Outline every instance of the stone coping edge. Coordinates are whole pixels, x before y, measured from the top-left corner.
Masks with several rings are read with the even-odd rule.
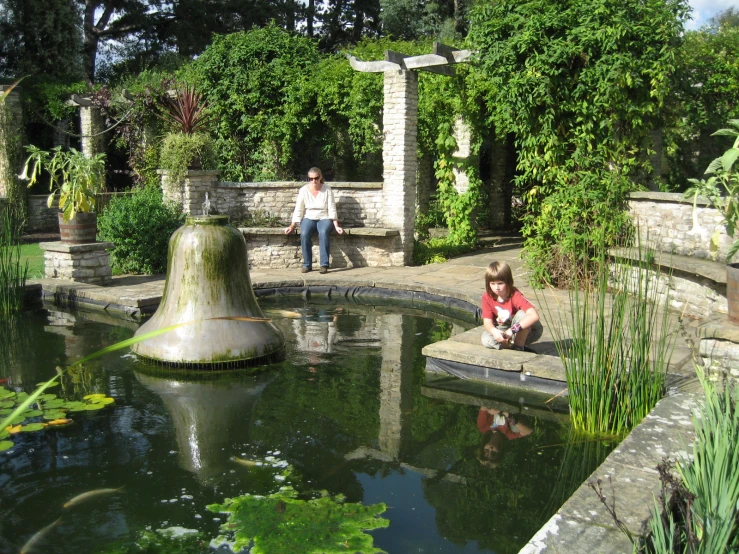
[[[215,186],[225,188],[279,189],[283,188],[294,189],[298,189],[307,183],[296,181],[249,182],[242,182],[220,181]],[[325,181],[333,189],[347,189],[370,190],[382,190],[383,186],[383,182],[345,182],[337,181],[335,182]]]
[[[722,314],[705,321],[697,327],[697,334],[700,339],[716,339],[723,340],[739,344],[739,326],[728,320],[728,316]]]
[[[99,242],[79,244],[72,244],[59,241],[55,241],[53,242],[43,242],[39,243],[39,249],[46,251],[68,253],[75,253],[90,252],[102,250],[109,250],[115,248],[115,244],[112,242]]]
[[[627,200],[634,201],[652,201],[659,202],[676,203],[689,205],[693,204],[693,198],[685,199],[682,193],[671,193],[651,191],[639,191],[630,193]],[[697,205],[702,206],[711,206],[710,202],[706,197],[699,196],[697,200]]]
[[[361,227],[344,228],[345,235],[352,236],[375,237],[391,237],[400,235],[400,230],[391,228]],[[245,235],[284,235],[284,227],[238,227],[239,231]],[[300,235],[300,230],[298,227],[292,235]],[[340,237],[341,235],[336,234],[335,237]]]
[[[632,553],[633,544],[619,528],[588,483],[599,482],[607,502],[614,504],[617,515],[635,538],[644,535],[643,526],[650,516],[655,498],[660,494],[661,488],[657,466],[665,460],[686,460],[693,437],[692,412],[697,406],[699,396],[686,392],[662,398],[654,408],[609,455],[605,460],[520,551],[520,554],[533,554],[563,552],[615,552]]]
[[[649,261],[650,265],[662,268],[670,268],[683,274],[692,275],[705,278],[719,284],[727,284],[726,269],[726,264],[721,262],[681,255],[658,252],[653,262]],[[609,251],[609,255],[613,258],[618,259],[640,260],[638,253],[634,249],[622,248],[614,248]]]

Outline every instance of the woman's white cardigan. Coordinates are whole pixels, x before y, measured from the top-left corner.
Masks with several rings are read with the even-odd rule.
[[[331,189],[325,182],[318,194],[314,197],[308,189],[308,185],[304,185],[299,191],[295,207],[292,218],[292,223],[299,224],[304,217],[313,220],[319,220],[324,219],[337,220],[337,215],[334,197]]]

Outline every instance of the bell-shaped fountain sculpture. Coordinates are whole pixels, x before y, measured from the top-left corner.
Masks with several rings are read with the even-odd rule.
[[[284,339],[282,333],[270,321],[265,319],[254,295],[249,274],[246,242],[242,234],[228,223],[228,216],[206,216],[189,216],[185,225],[175,231],[169,242],[167,276],[162,300],[154,315],[137,331],[136,336],[179,324],[183,324],[172,330],[135,344],[131,349],[139,356],[168,365],[187,368],[220,368],[244,366],[279,359],[284,353]]]

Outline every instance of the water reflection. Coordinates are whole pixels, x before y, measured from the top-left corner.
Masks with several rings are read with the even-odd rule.
[[[261,461],[275,452],[292,466],[298,491],[325,490],[346,495],[348,502],[387,503],[390,528],[373,531],[376,546],[390,552],[516,552],[544,522],[608,449],[567,448],[567,422],[541,398],[426,373],[422,347],[470,326],[433,314],[401,309],[290,300],[263,306],[288,309],[283,317],[273,316],[288,345],[286,361],[263,368],[261,375],[230,373],[224,379],[195,380],[180,373],[152,373],[148,365],[117,353],[87,366],[93,387],[117,399],[111,409],[77,417],[74,425],[62,430],[27,434],[14,454],[0,457],[0,533],[16,550],[44,524],[57,518],[64,500],[91,488],[124,486],[125,495],[85,506],[95,526],[82,517],[65,519],[52,534],[68,542],[44,545],[47,552],[92,551],[92,545],[132,536],[147,525],[196,527],[213,536],[218,527],[203,507],[243,493],[270,494],[279,485],[268,470],[239,466],[230,457]],[[28,387],[50,376],[53,366],[130,336],[133,330],[86,318],[83,314],[45,314],[18,331],[20,344],[35,344],[27,357],[22,350],[12,350],[20,368],[16,377]],[[482,405],[487,416],[513,416],[508,431],[524,440],[504,440],[494,466],[480,462],[492,431],[478,426]],[[576,457],[587,452],[587,463],[575,464]],[[69,394],[82,394],[81,384]]]
[[[150,375],[135,371],[136,379],[149,390],[161,398],[171,418],[177,440],[179,465],[205,479],[230,468],[231,448],[235,435],[240,435],[242,430],[249,429],[255,404],[272,378],[269,374],[253,378],[223,378],[214,382],[192,381],[181,377],[175,378]]]

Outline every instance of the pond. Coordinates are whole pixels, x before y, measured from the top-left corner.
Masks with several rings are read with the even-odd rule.
[[[195,374],[166,370],[138,360],[125,350],[99,358],[63,378],[61,385],[48,392],[75,401],[99,392],[115,399],[101,410],[71,414],[72,424],[12,435],[14,447],[0,454],[0,552],[18,552],[31,541],[28,553],[128,552],[143,531],[177,527],[200,530],[205,537],[217,537],[226,516],[208,510],[206,506],[245,494],[270,495],[288,483],[301,495],[344,495],[347,503],[386,504],[387,527],[369,531],[376,547],[391,553],[517,552],[606,456],[614,444],[572,441],[565,415],[546,409],[545,398],[426,373],[422,346],[475,326],[474,322],[402,308],[309,301],[296,297],[259,300],[288,340],[286,359],[254,375],[253,370]],[[53,375],[56,368],[133,335],[138,324],[93,312],[67,311],[48,306],[24,315],[21,322],[5,325],[0,342],[0,379],[7,390],[29,392]],[[480,407],[510,414],[507,433],[479,432]],[[109,489],[84,497],[65,508],[64,504],[82,493]]]

